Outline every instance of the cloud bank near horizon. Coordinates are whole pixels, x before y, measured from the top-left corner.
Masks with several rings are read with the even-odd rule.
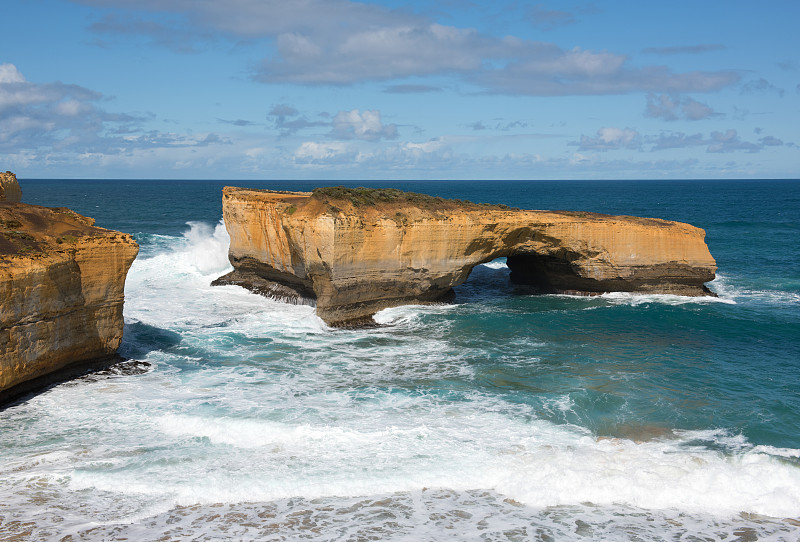
[[[209,176],[313,176],[458,178],[479,176],[517,178],[595,176],[621,175],[670,176],[750,176],[766,165],[786,176],[797,157],[787,113],[798,100],[800,72],[789,58],[775,57],[772,70],[759,71],[739,61],[742,46],[756,48],[756,37],[742,45],[708,27],[659,14],[666,28],[675,25],[697,41],[681,43],[638,32],[634,17],[656,14],[650,7],[556,5],[482,4],[357,2],[350,0],[232,0],[223,4],[212,0],[41,0],[75,14],[62,25],[85,38],[75,46],[74,58],[105,58],[108,72],[87,79],[85,69],[50,77],[19,58],[45,58],[47,47],[26,57],[20,37],[10,40],[11,55],[0,58],[0,146],[10,167],[68,175],[88,171],[121,176]],[[161,84],[129,91],[121,81],[148,80],[150,73],[168,74]],[[773,22],[787,16],[776,11]]]

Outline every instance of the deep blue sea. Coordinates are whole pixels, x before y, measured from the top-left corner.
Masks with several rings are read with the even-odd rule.
[[[142,248],[127,277],[123,356],[152,364],[144,375],[87,377],[59,385],[0,412],[0,540],[339,540],[343,541],[712,540],[800,540],[800,181],[336,182],[21,180],[24,202],[49,206],[66,206],[96,219],[98,225],[132,233]],[[591,297],[532,295],[511,285],[502,259],[476,268],[451,305],[397,307],[375,315],[382,327],[360,330],[329,329],[311,307],[278,303],[233,286],[211,287],[210,281],[228,271],[227,234],[221,222],[221,188],[226,185],[305,191],[322,184],[393,187],[434,195],[534,209],[559,209],[654,217],[687,222],[705,229],[719,277],[709,285],[719,298],[616,294]]]

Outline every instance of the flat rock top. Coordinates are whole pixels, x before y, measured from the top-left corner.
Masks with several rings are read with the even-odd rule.
[[[375,188],[334,186],[316,188],[311,192],[276,191],[235,187],[225,187],[223,191],[224,196],[259,202],[279,203],[294,207],[299,211],[298,216],[331,215],[346,215],[369,216],[373,215],[392,216],[411,211],[417,216],[455,216],[461,214],[488,213],[504,221],[536,221],[541,220],[563,222],[621,222],[650,227],[665,228],[685,225],[673,221],[651,218],[577,211],[524,210],[501,204],[488,204],[456,199],[449,199],[390,188]]]
[[[0,261],[12,257],[34,257],[72,248],[83,239],[100,236],[120,235],[116,232],[94,226],[94,220],[74,212],[66,208],[50,208],[33,205],[0,201]]]
[[[223,197],[229,197],[234,196],[256,201],[274,202],[295,200],[297,199],[302,200],[310,197],[313,193],[309,192],[277,191],[228,186],[223,188]]]
[[[259,201],[297,203],[310,205],[316,202],[357,210],[414,207],[425,210],[439,211],[444,210],[483,210],[487,209],[500,210],[511,210],[507,205],[478,204],[463,200],[444,198],[390,188],[376,188],[335,186],[316,188],[311,192],[276,191],[235,187],[225,187],[222,194]]]

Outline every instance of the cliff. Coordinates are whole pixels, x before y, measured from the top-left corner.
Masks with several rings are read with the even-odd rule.
[[[7,170],[5,173],[0,172],[0,201],[19,202],[21,201],[22,193],[15,174]]]
[[[474,266],[505,256],[515,281],[534,285],[540,292],[597,294],[612,291],[667,293],[692,296],[711,295],[704,283],[715,278],[716,265],[704,241],[704,231],[691,225],[656,219],[569,212],[522,210],[476,204],[390,190],[327,188],[310,193],[265,191],[228,187],[223,190],[223,217],[231,239],[229,258],[235,270],[215,284],[237,284],[264,294],[285,299],[316,301],[317,314],[330,325],[357,325],[367,323],[375,312],[387,307],[448,299],[453,287],[464,282]]]
[[[63,208],[54,209],[0,200],[0,403],[47,383],[49,378],[65,374],[69,369],[114,355],[121,341],[123,329],[123,293],[126,274],[138,251],[138,245],[129,235],[93,226],[93,220]]]

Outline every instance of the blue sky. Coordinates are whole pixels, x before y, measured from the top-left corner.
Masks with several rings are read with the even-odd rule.
[[[22,178],[371,179],[568,179],[797,178],[800,161],[800,32],[800,1],[554,2],[480,1],[210,0],[3,0],[3,39],[0,43],[0,170],[12,170]]]

